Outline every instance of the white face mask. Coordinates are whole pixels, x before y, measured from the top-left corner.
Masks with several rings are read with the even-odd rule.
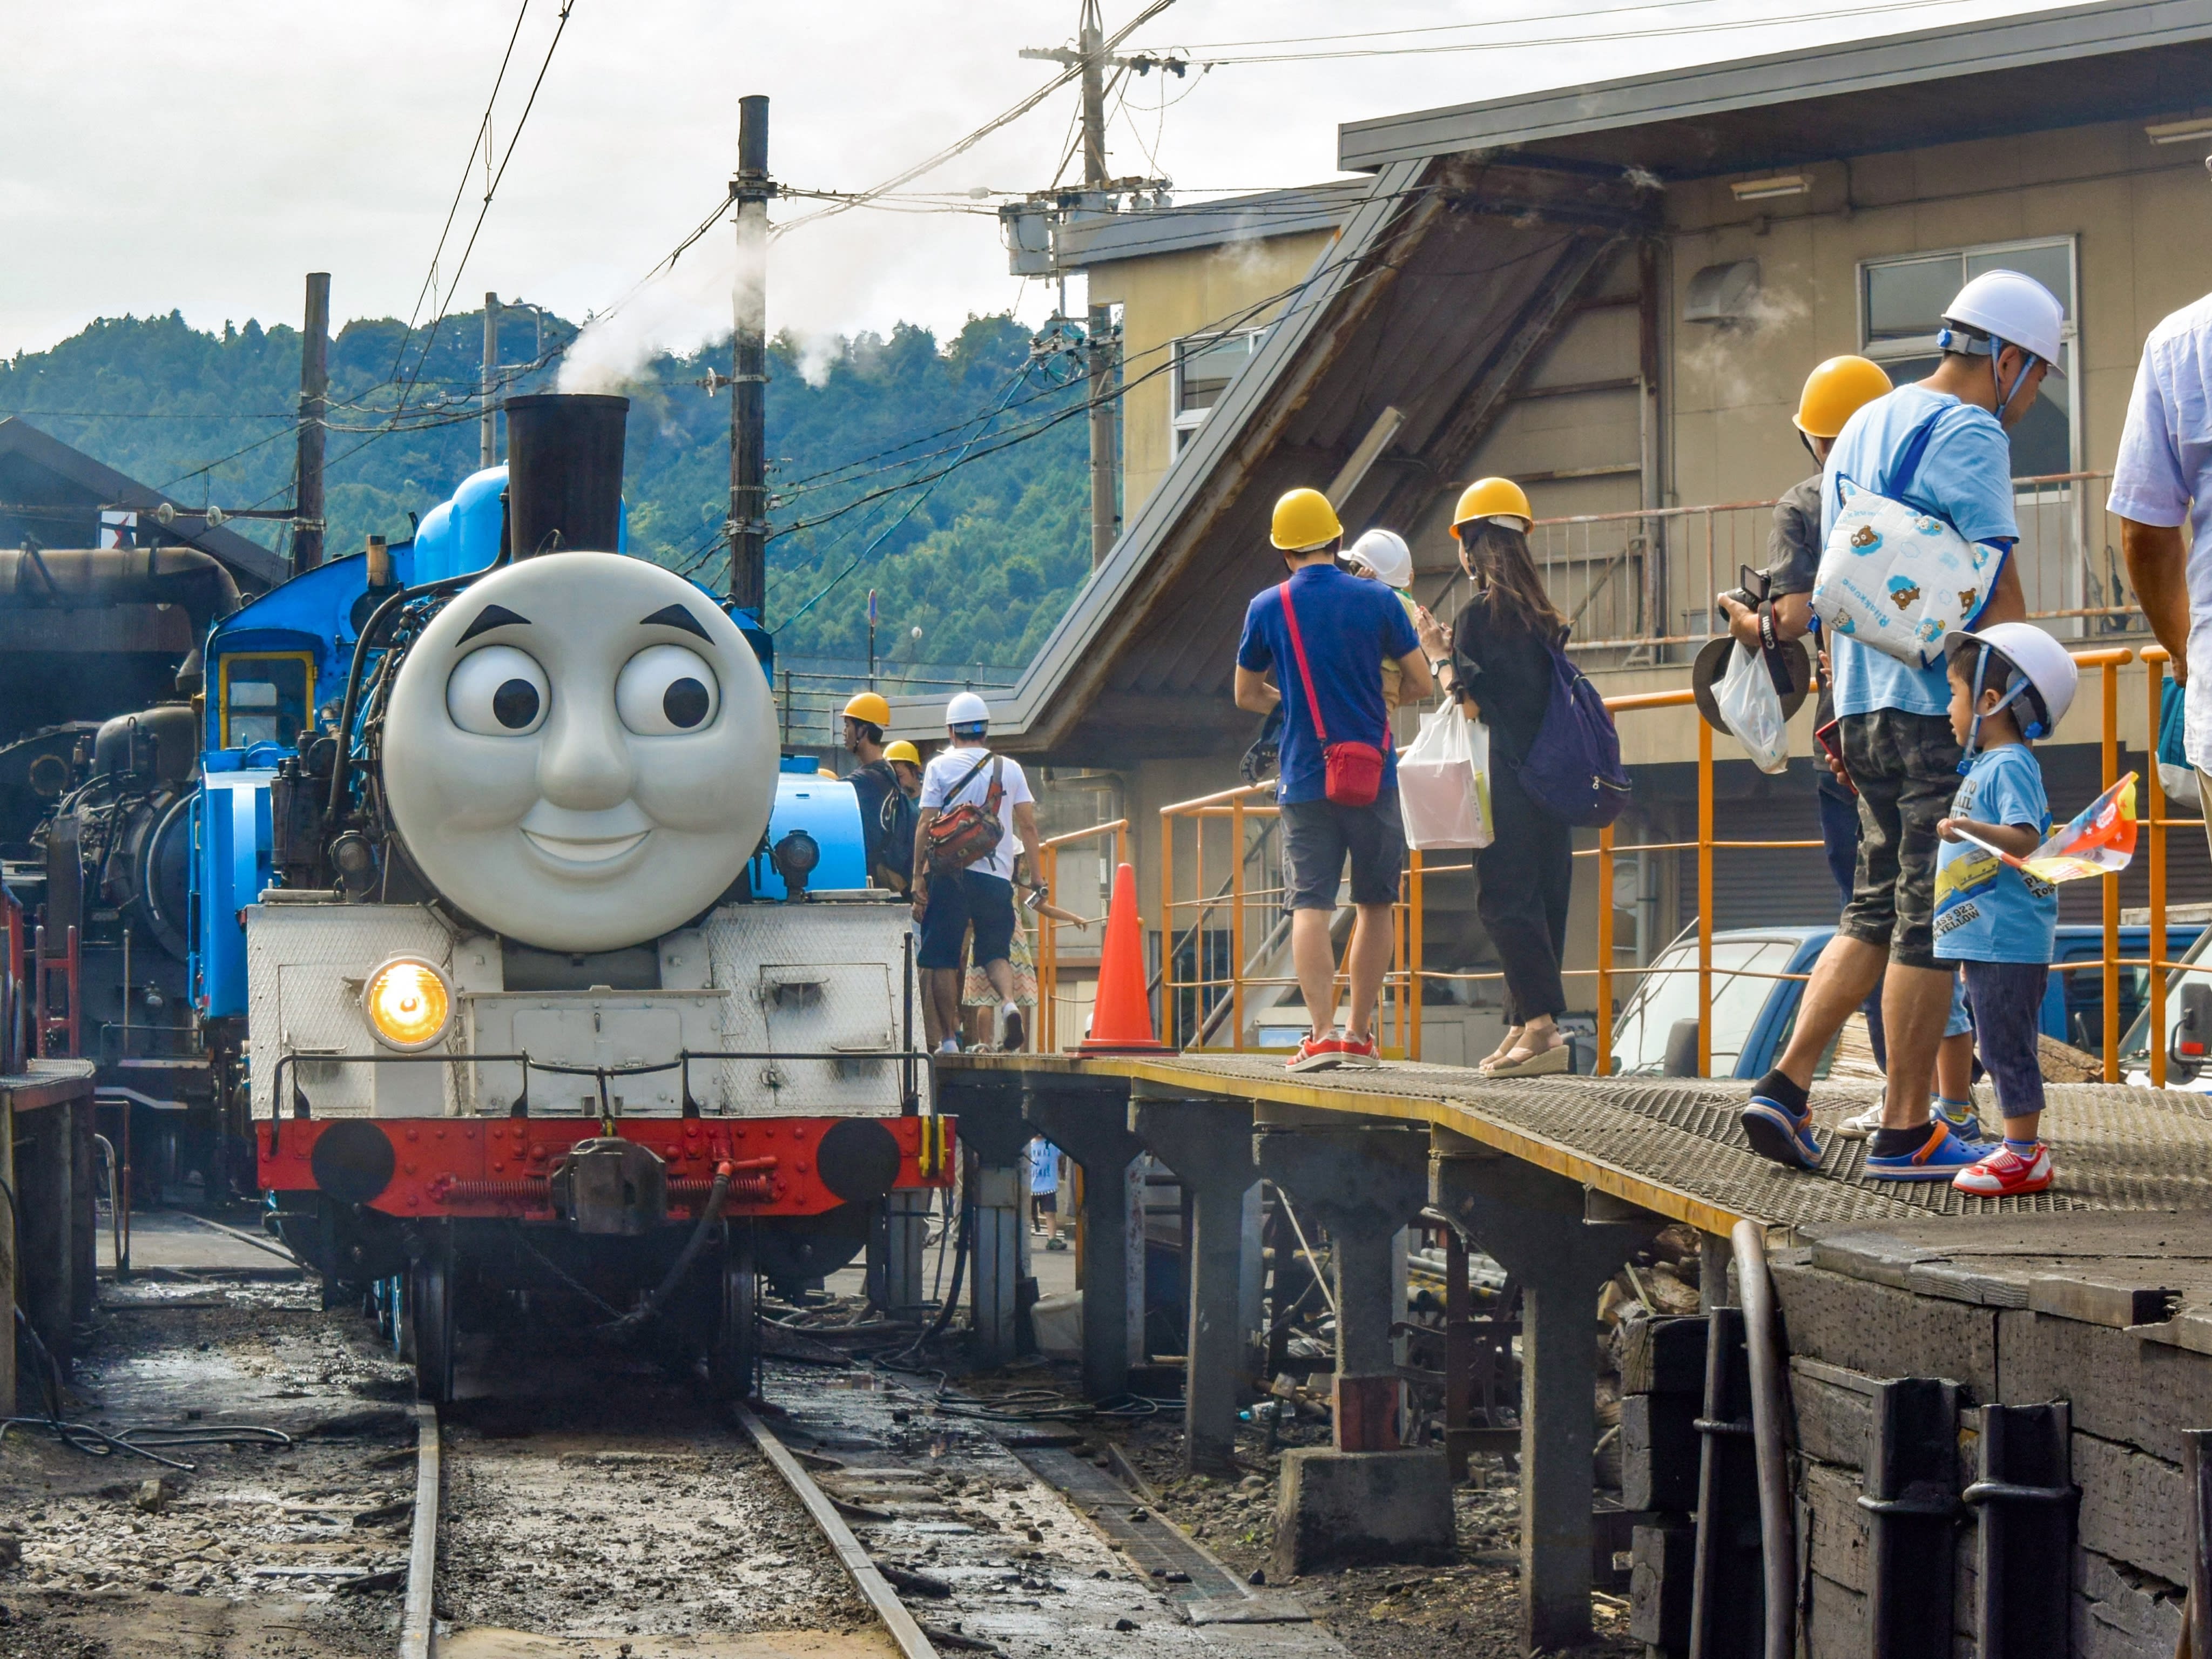
[[[733,623],[694,586],[645,561],[600,552],[569,552],[519,561],[470,586],[434,619],[403,661],[388,708],[383,744],[383,784],[395,826],[420,870],[455,907],[501,933],[542,948],[576,951],[618,948],[654,939],[699,914],[733,882],[759,842],[774,799],[778,759],[772,697],[754,653]]]

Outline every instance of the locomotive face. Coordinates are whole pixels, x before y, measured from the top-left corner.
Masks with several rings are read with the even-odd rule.
[[[576,951],[618,948],[655,938],[701,913],[733,882],[760,841],[774,798],[778,742],[770,693],[754,653],[733,623],[687,581],[643,561],[599,552],[568,552],[520,561],[473,584],[446,606],[403,659],[388,707],[382,749],[383,787],[396,828],[424,876],[467,914],[505,935],[542,948]]]

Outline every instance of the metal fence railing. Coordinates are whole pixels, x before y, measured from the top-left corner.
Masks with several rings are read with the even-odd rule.
[[[1711,596],[1738,586],[1740,568],[1765,565],[1772,499],[1577,515],[1534,521],[1529,542],[1553,600],[1574,625],[1573,649],[1586,651],[1700,644],[1720,629],[1724,619]],[[2105,510],[2109,473],[2083,471],[2015,479],[2015,512],[2021,534],[2015,552],[2029,613],[2066,636],[2084,637],[2140,631],[2129,624],[2140,612],[2124,578],[2115,526]]]

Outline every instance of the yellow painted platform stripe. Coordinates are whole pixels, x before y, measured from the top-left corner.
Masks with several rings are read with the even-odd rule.
[[[959,1069],[1067,1075],[1109,1075],[1244,1100],[1264,1101],[1354,1115],[1377,1116],[1440,1126],[1488,1146],[1702,1231],[1726,1237],[1742,1216],[1557,1142],[1486,1117],[1464,1100],[1336,1091],[1287,1073],[1278,1080],[1227,1075],[1171,1061],[1136,1057],[975,1055],[963,1058]]]

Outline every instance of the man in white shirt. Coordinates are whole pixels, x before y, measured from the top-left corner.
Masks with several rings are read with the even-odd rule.
[[[1016,922],[1012,895],[1018,848],[1034,854],[1040,842],[1032,795],[1020,764],[985,747],[990,714],[981,697],[963,691],[950,701],[946,714],[951,746],[931,759],[924,771],[915,841],[914,912],[922,928],[916,963],[923,971],[925,1029],[932,1049],[957,1053],[964,935],[973,925],[975,957],[1000,1000],[1001,1046],[1011,1052],[1024,1046],[1025,1032],[1010,957]],[[963,866],[932,866],[929,844],[932,824],[970,805],[999,823],[995,847]]]
[[[2190,682],[2192,659],[2212,660],[2212,295],[2166,316],[2148,335],[2141,359],[2108,496],[2108,509],[2122,519],[2122,546],[2128,574],[2153,633],[2172,655],[2171,672],[2185,687],[2185,747],[2212,827],[2212,681]]]

